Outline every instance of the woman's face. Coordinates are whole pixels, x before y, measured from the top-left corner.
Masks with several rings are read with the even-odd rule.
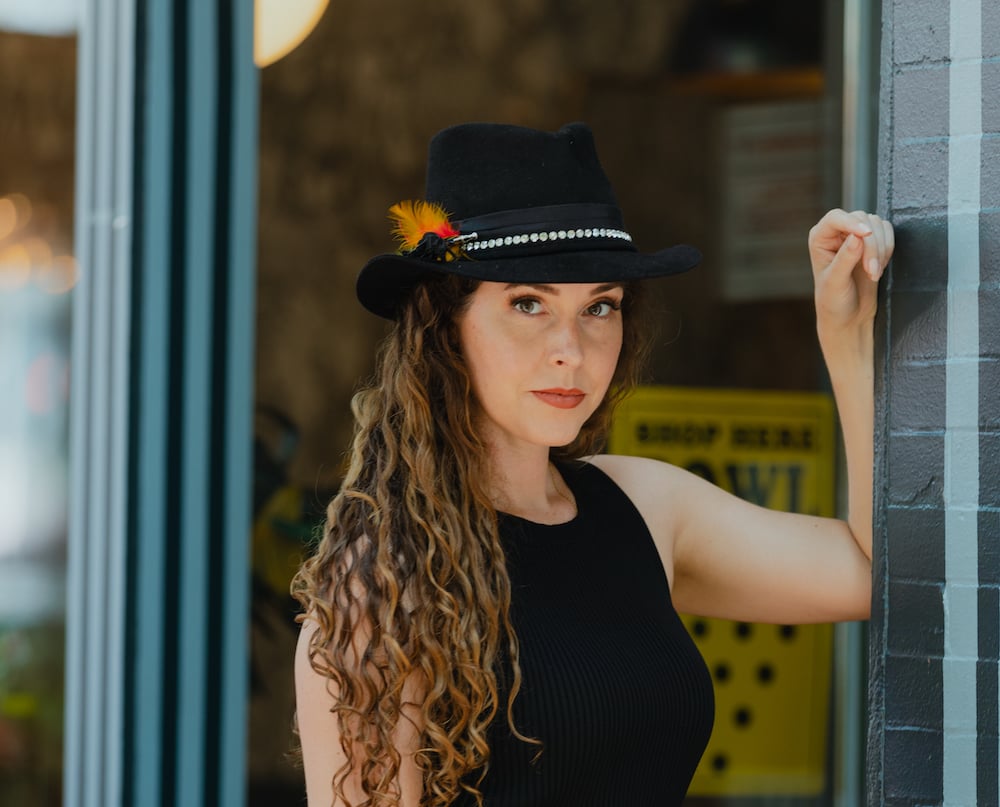
[[[615,371],[622,344],[622,301],[624,290],[620,284],[582,284],[524,285],[484,282],[478,286],[458,321],[461,348],[471,375],[473,390],[481,415],[479,425],[487,442],[496,447],[534,445],[549,447],[566,445],[574,440],[583,424],[601,403]]]

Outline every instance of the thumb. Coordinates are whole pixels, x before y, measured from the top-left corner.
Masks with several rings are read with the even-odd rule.
[[[852,233],[847,236],[827,268],[820,273],[825,276],[826,281],[838,285],[842,285],[852,281],[852,274],[854,269],[858,264],[863,256],[864,248],[863,240],[856,235]]]

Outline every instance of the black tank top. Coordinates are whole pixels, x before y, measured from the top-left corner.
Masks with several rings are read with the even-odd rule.
[[[680,805],[711,732],[715,707],[710,674],[673,607],[666,575],[649,531],[627,495],[600,470],[586,462],[559,466],[575,497],[579,514],[566,524],[541,525],[502,513],[499,521],[512,585],[512,620],[519,639],[523,684],[514,706],[515,725],[523,733],[543,741],[542,754],[533,762],[538,747],[512,737],[503,709],[490,728],[491,763],[482,787],[486,807],[665,807]],[[454,804],[469,807],[476,801],[463,794]]]

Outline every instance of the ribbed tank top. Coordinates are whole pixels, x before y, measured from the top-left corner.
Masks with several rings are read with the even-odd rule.
[[[541,755],[533,762],[538,747],[512,737],[503,709],[490,728],[491,762],[482,787],[486,807],[668,807],[681,803],[711,733],[715,706],[710,674],[672,605],[667,578],[648,528],[629,498],[607,475],[591,464],[580,462],[559,467],[577,502],[578,516],[564,524],[542,525],[501,513],[500,526],[512,587],[511,616],[519,639],[523,684],[513,706],[517,729],[544,742]],[[456,807],[472,807],[474,799],[464,795],[455,802]]]

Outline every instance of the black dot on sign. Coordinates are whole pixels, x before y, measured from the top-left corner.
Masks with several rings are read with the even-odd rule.
[[[735,631],[736,637],[742,640],[748,639],[752,633],[752,624],[744,622],[740,622],[735,624]]]
[[[728,758],[723,754],[716,754],[712,760],[712,768],[716,771],[722,772],[728,765]]]
[[[783,640],[790,641],[795,638],[797,631],[796,627],[792,625],[783,625],[779,627],[779,635]]]
[[[728,681],[730,677],[730,669],[727,663],[718,663],[714,669],[714,678],[720,683]]]
[[[762,684],[768,684],[772,682],[775,676],[774,669],[770,664],[765,663],[759,665],[757,669],[757,675],[758,681]]]
[[[744,728],[748,726],[752,721],[752,714],[749,708],[745,707],[740,707],[734,711],[733,716],[734,723],[739,727]]]
[[[708,633],[708,623],[702,620],[695,620],[692,624],[691,630],[694,636],[699,637],[705,637]]]

